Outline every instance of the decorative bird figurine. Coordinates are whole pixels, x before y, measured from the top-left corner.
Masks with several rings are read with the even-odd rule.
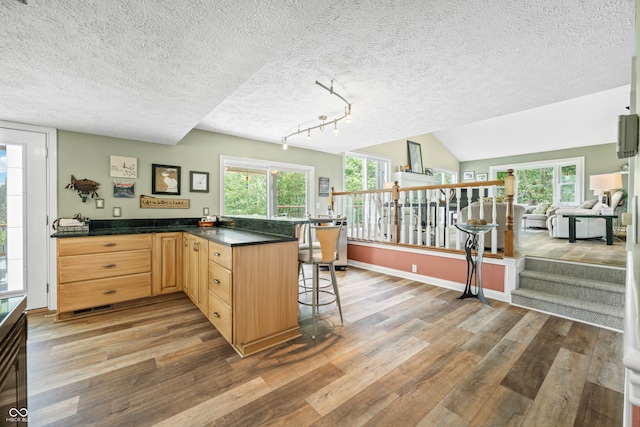
[[[89,197],[98,197],[97,189],[99,188],[100,184],[94,181],[85,178],[80,180],[76,179],[74,175],[71,175],[71,182],[64,188],[76,191],[76,193],[82,198],[82,202],[86,202]]]

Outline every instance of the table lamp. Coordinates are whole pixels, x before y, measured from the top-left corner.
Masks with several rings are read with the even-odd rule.
[[[607,174],[590,175],[590,190],[594,190],[594,195],[598,195],[600,200],[604,205],[609,206],[611,199],[611,190],[622,188],[622,179],[620,173],[611,173]]]

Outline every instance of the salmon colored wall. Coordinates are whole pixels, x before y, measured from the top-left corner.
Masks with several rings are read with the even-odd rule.
[[[633,406],[632,411],[632,427],[640,427],[640,407],[636,406]]]
[[[348,248],[348,258],[355,261],[407,272],[411,272],[412,263],[418,266],[417,274],[464,284],[466,283],[467,267],[466,259],[455,259],[435,256],[424,253],[414,253],[350,244]],[[482,270],[483,288],[504,292],[504,277],[505,273],[504,266],[500,265],[483,263]]]

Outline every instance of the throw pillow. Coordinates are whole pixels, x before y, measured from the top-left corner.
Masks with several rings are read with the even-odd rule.
[[[595,214],[602,214],[602,210],[604,206],[603,203],[599,202],[597,202],[591,209],[594,213]]]
[[[546,212],[551,205],[550,203],[542,203],[537,206],[531,214],[542,215],[546,214]]]
[[[588,209],[591,209],[597,203],[597,199],[591,199],[593,200],[589,200],[585,201],[576,208]]]

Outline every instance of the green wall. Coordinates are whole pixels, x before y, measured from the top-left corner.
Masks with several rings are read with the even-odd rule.
[[[316,213],[326,213],[328,197],[318,197],[318,177],[329,177],[331,186],[339,190],[343,186],[342,156],[291,147],[285,151],[280,145],[198,130],[190,131],[177,145],[173,146],[58,130],[58,217],[70,217],[77,213],[93,219],[112,219],[113,207],[120,207],[124,218],[202,217],[203,207],[209,207],[211,215],[219,214],[220,186],[220,156],[223,155],[311,166],[315,167],[313,208],[319,203]],[[190,209],[140,209],[139,196],[143,194],[151,196],[151,166],[155,164],[181,166],[181,196],[156,195],[160,197],[190,199]],[[76,193],[65,188],[72,174],[78,179],[86,178],[100,183],[99,197],[105,199],[105,209],[97,209],[93,198],[84,203]],[[110,155],[138,158],[138,179],[110,178]],[[189,171],[210,172],[209,193],[189,193]],[[135,197],[131,199],[113,197],[113,181],[135,182]]]
[[[620,170],[622,165],[627,164],[627,159],[618,159],[616,152],[616,143],[610,143],[583,147],[551,151],[521,155],[471,161],[460,162],[460,177],[462,177],[464,172],[472,171],[476,174],[481,173],[489,173],[489,166],[503,165],[559,159],[564,158],[585,157],[585,197],[589,196],[589,179],[590,175],[616,172]],[[626,182],[623,176],[623,182],[626,188]]]
[[[440,142],[437,138],[431,134],[425,134],[367,147],[356,151],[387,157],[391,159],[392,172],[398,171],[398,168],[408,164],[409,162],[408,156],[407,141],[418,142],[421,146],[423,168],[437,168],[455,172],[459,170],[459,162]]]

